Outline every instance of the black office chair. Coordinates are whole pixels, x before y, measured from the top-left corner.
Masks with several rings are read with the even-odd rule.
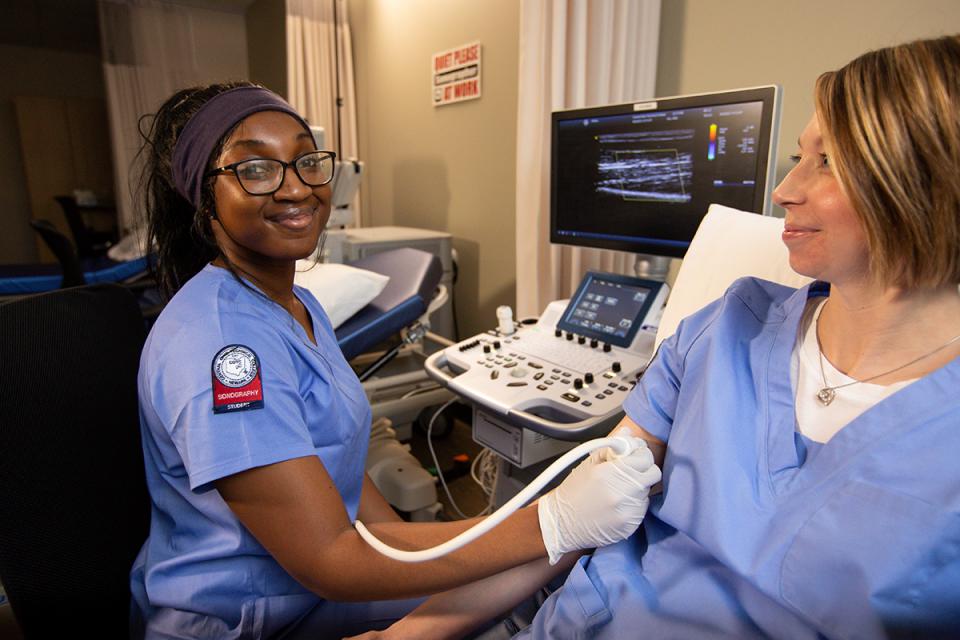
[[[108,248],[117,241],[116,231],[100,231],[89,227],[83,217],[83,211],[104,213],[116,217],[116,209],[112,204],[88,205],[81,206],[73,196],[56,196],[55,199],[61,207],[71,232],[78,256],[82,259],[99,257],[105,255]]]
[[[136,380],[140,353],[145,337],[144,320],[131,293],[119,285],[105,284],[48,292],[0,304],[0,471],[0,578],[24,638],[74,637],[82,629],[104,638],[128,637],[130,602],[128,572],[148,532],[150,503],[146,489],[139,428]]]
[[[71,241],[50,222],[42,219],[32,219],[29,224],[35,231],[40,236],[56,258],[61,268],[63,275],[62,288],[84,285],[83,268]]]

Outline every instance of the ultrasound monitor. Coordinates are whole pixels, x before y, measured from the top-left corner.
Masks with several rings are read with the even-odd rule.
[[[657,99],[641,102],[561,111],[552,113],[551,211],[551,243],[612,249],[658,256],[682,257],[710,204],[716,203],[769,216],[780,105],[780,87],[767,86],[724,92]]]

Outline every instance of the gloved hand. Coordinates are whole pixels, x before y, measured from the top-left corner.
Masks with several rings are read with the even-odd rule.
[[[640,445],[628,455],[620,457],[606,448],[595,451],[579,464],[557,488],[541,498],[538,503],[538,514],[541,531],[551,565],[556,564],[564,553],[576,550],[604,546],[626,539],[638,528],[648,508],[650,487],[661,480],[661,471],[655,464],[652,454],[642,439],[634,438]]]

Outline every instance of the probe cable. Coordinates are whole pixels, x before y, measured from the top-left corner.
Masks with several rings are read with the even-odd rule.
[[[371,546],[382,554],[396,560],[404,562],[421,562],[436,559],[448,554],[475,540],[495,527],[537,495],[536,494],[562,471],[584,456],[597,449],[609,447],[619,456],[627,455],[638,446],[635,439],[615,436],[591,440],[581,444],[563,455],[555,461],[526,487],[495,512],[469,529],[447,541],[431,548],[414,551],[400,550],[386,544],[373,535],[360,520],[355,520],[355,527],[360,536]]]

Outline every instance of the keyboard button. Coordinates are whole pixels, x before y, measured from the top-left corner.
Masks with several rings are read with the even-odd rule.
[[[544,373],[542,372],[537,372],[539,373],[535,373],[533,377],[535,380],[539,380],[543,377]]]
[[[571,402],[576,403],[580,401],[580,397],[575,394],[568,392],[564,392],[566,393],[561,394],[561,397]]]
[[[588,407],[592,406],[592,404],[589,400],[585,400],[581,402],[581,405],[584,406]]]
[[[537,384],[537,389],[543,391],[548,389],[548,387],[547,386],[543,384],[539,384],[538,386]]]
[[[606,395],[613,395],[614,391],[610,389],[606,389],[602,392]]]

